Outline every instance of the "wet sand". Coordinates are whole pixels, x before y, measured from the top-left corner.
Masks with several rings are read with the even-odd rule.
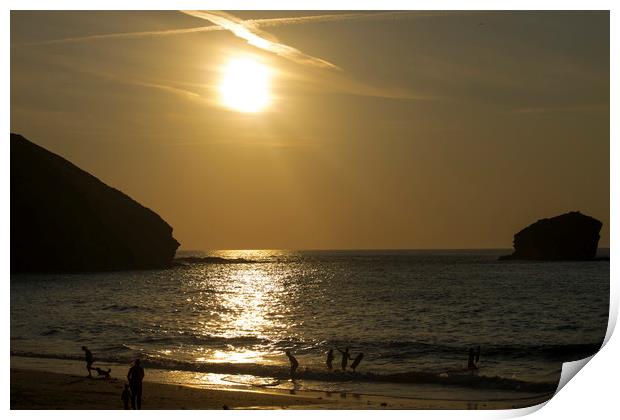
[[[124,381],[114,378],[108,380],[81,376],[20,369],[11,369],[11,409],[124,409],[120,396],[123,389]],[[318,401],[312,398],[288,395],[278,395],[255,392],[245,392],[194,388],[149,382],[144,382],[143,387],[142,409],[221,409],[225,406],[230,408],[257,407],[269,407],[286,408],[290,406],[308,406]]]
[[[142,409],[161,410],[176,409],[270,409],[500,409],[524,407],[535,405],[549,399],[549,395],[501,401],[476,401],[430,400],[373,396],[356,394],[257,389],[206,389],[180,385],[164,384],[145,381],[143,387]],[[88,378],[84,376],[23,369],[11,369],[11,409],[81,409],[89,410],[124,409],[120,397],[123,387],[124,381],[117,378],[107,379]]]

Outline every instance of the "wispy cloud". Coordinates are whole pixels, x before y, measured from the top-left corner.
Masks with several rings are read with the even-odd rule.
[[[577,105],[555,106],[537,106],[517,108],[510,111],[511,113],[516,114],[536,114],[559,113],[586,112],[595,110],[603,108],[609,105],[605,104],[592,104],[590,105]]]
[[[326,60],[308,55],[293,47],[280,43],[275,36],[259,28],[262,27],[288,25],[304,23],[347,20],[351,19],[370,18],[403,17],[409,12],[392,12],[339,14],[282,18],[259,20],[243,20],[233,15],[224,12],[188,11],[180,11],[186,14],[206,20],[220,27],[230,31],[236,36],[245,40],[251,45],[285,58],[294,62],[315,67],[341,70],[338,66]],[[416,17],[428,17],[443,16],[447,14],[441,12],[419,13]]]
[[[39,46],[119,39],[179,35],[195,33],[228,30],[238,37],[244,39],[251,45],[285,58],[297,63],[320,68],[335,69],[340,69],[338,66],[326,60],[306,54],[293,47],[279,42],[276,37],[260,28],[327,22],[354,20],[380,20],[392,18],[427,18],[449,15],[445,12],[429,12],[399,11],[340,13],[330,14],[261,19],[251,19],[243,20],[226,12],[202,11],[180,11],[188,15],[209,21],[213,25],[178,29],[100,34],[12,44],[11,47],[26,46]]]
[[[179,35],[195,33],[228,30],[216,24],[212,25],[178,29],[160,30],[99,34],[39,41],[19,43],[12,44],[12,46],[39,46],[59,44],[65,44],[96,41],[131,38],[154,37]],[[363,13],[346,13],[304,16],[277,18],[243,20],[242,23],[249,28],[272,27],[338,21],[383,19],[391,17],[401,17],[405,14],[411,14],[407,12],[365,12]],[[423,13],[419,16],[435,16],[439,13]]]
[[[317,70],[326,69],[334,69],[341,70],[338,66],[326,60],[306,54],[296,48],[280,43],[276,37],[260,28],[354,20],[377,20],[409,18],[420,19],[454,15],[454,13],[438,12],[397,11],[340,13],[260,19],[248,19],[244,20],[225,12],[197,11],[181,11],[182,13],[208,21],[213,25],[178,29],[114,33],[57,39],[27,43],[16,43],[11,46],[34,46],[97,41],[115,39],[168,36],[226,30],[247,41],[251,45],[289,60],[293,62],[311,67]],[[398,88],[372,86],[350,78],[342,72],[318,73],[311,77],[312,72],[307,74],[312,80],[307,80],[330,91],[355,95],[395,99],[430,99],[428,96]],[[111,74],[94,74],[90,72],[93,76],[98,76],[116,80],[135,85],[166,91],[192,99],[204,98],[201,94],[166,83],[124,78]],[[476,12],[462,12],[458,14],[467,14]]]
[[[204,102],[205,98],[202,92],[209,89],[213,89],[213,87],[205,84],[191,84],[177,81],[165,80],[158,80],[150,78],[139,78],[130,76],[126,74],[114,72],[104,68],[96,67],[89,65],[87,61],[68,57],[61,57],[50,55],[46,57],[46,64],[59,68],[64,71],[68,71],[118,83],[152,89],[182,97],[186,99],[195,100]],[[28,75],[22,76],[17,73],[14,77],[15,81],[22,79],[22,83],[30,79]]]
[[[253,26],[245,24],[243,20],[227,13],[221,12],[187,11],[182,12],[208,21],[230,31],[236,36],[247,41],[251,45],[258,48],[272,53],[297,63],[316,67],[332,69],[339,69],[339,67],[325,60],[306,54],[295,48],[281,43],[272,35]]]
[[[116,39],[160,36],[177,35],[201,32],[206,32],[224,30],[224,28],[214,25],[210,26],[205,26],[189,28],[168,30],[145,31],[139,32],[131,32],[104,34],[65,38],[31,42],[11,44],[13,46],[41,46],[59,44],[66,44],[92,41]]]
[[[424,17],[439,16],[442,12],[428,12],[393,11],[377,12],[364,12],[346,13],[315,15],[278,18],[256,19],[243,20],[244,24],[258,28],[267,27],[275,27],[289,25],[308,24],[313,23],[332,22],[354,20],[377,20],[391,18],[398,18],[415,16],[420,17]]]

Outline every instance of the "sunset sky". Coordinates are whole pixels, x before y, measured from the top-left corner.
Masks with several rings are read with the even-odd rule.
[[[11,12],[11,130],[56,153],[157,212],[172,226],[182,249],[509,248],[514,232],[538,219],[577,209],[604,222],[600,246],[609,246],[609,12],[397,12],[272,11],[250,12],[50,12]]]

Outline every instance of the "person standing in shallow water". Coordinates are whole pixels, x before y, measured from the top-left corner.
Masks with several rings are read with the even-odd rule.
[[[86,346],[82,346],[82,349],[85,353],[86,368],[88,371],[88,377],[92,379],[91,368],[92,370],[92,365],[94,362],[94,358],[91,352]]]
[[[341,367],[342,371],[346,371],[348,360],[350,360],[351,356],[350,358],[349,348],[348,347],[343,351],[337,347],[337,350],[342,354]]]
[[[144,376],[144,371],[142,367],[139,359],[136,359],[133,366],[129,370],[127,376],[131,393],[131,405],[132,409],[141,410],[142,381]]]
[[[296,358],[292,355],[290,351],[287,350],[285,353],[287,356],[290,362],[290,373],[291,379],[295,379],[295,373],[299,365],[299,364]]]
[[[334,349],[330,349],[327,354],[326,363],[328,370],[331,371],[333,370],[333,365],[332,363],[334,359],[333,350]]]
[[[477,367],[475,363],[475,353],[473,347],[470,347],[469,349],[468,362],[468,366],[467,364],[468,369],[476,369]]]

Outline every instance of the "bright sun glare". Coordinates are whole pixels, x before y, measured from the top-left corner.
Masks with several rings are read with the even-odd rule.
[[[219,87],[220,95],[223,105],[238,111],[252,113],[261,111],[269,105],[270,101],[270,69],[264,65],[251,58],[238,58],[230,61],[225,67],[223,73],[223,77]]]

